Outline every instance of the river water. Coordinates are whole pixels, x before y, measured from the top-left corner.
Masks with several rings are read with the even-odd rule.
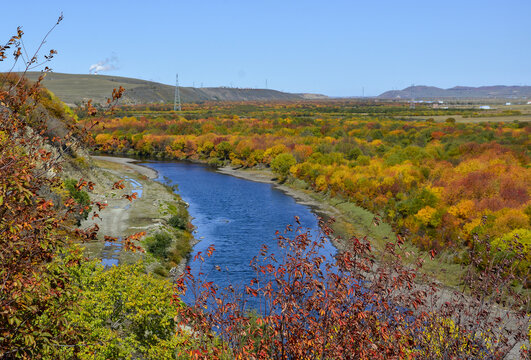
[[[213,244],[216,250],[211,258],[206,259],[200,271],[208,274],[208,281],[213,281],[221,288],[230,285],[238,289],[247,284],[256,275],[248,265],[252,258],[258,254],[262,244],[266,244],[272,252],[279,253],[275,232],[278,230],[282,232],[288,224],[294,224],[294,218],[298,215],[302,227],[309,229],[315,237],[318,232],[318,222],[316,216],[309,207],[299,204],[292,198],[270,184],[250,181],[219,173],[210,168],[200,164],[173,162],[151,162],[143,164],[158,171],[159,175],[158,181],[165,182],[169,180],[178,186],[178,193],[189,205],[189,213],[193,218],[192,222],[196,229],[194,237],[200,241],[193,249],[189,264],[196,275],[199,271],[200,263],[192,260],[199,250],[204,254],[208,247]],[[328,241],[323,250],[323,255],[332,256],[337,251]],[[216,266],[222,267],[223,271],[216,271]]]

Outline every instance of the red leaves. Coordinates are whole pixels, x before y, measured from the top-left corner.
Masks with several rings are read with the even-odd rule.
[[[403,237],[399,234],[397,234],[397,242],[398,246],[402,246],[403,245],[405,241]]]
[[[131,202],[135,199],[137,198],[137,194],[138,193],[134,192],[133,193],[129,195],[130,194],[125,194],[121,196]]]
[[[74,232],[78,238],[84,242],[94,240],[98,239],[97,238],[97,234],[99,230],[99,226],[95,223],[93,226],[87,229],[76,229]]]
[[[128,236],[124,239],[123,240],[123,245],[125,250],[135,252],[139,251],[140,252],[144,252],[144,251],[141,246],[139,246],[133,243],[134,241],[138,241],[143,237],[144,237],[146,233],[142,231]]]
[[[371,354],[371,358],[382,359],[398,357],[404,346],[398,339],[412,340],[408,332],[414,327],[396,319],[401,326],[391,326],[383,320],[390,314],[398,314],[397,303],[418,306],[422,301],[424,295],[404,296],[404,289],[410,286],[411,272],[398,266],[392,276],[382,269],[377,269],[378,278],[370,277],[370,281],[364,276],[371,267],[372,256],[366,240],[352,239],[354,255],[348,252],[338,255],[337,267],[330,266],[327,261],[316,252],[322,245],[321,239],[312,242],[307,233],[299,233],[291,238],[279,234],[278,238],[288,252],[281,262],[273,261],[266,247],[261,247],[260,256],[251,260],[251,265],[256,272],[256,277],[243,287],[243,294],[239,294],[232,286],[215,293],[211,290],[214,286],[211,281],[203,280],[206,275],[199,273],[196,278],[188,270],[177,282],[180,291],[185,291],[196,300],[191,306],[184,309],[181,318],[188,318],[188,324],[193,324],[195,333],[210,333],[212,328],[227,343],[238,344],[231,349],[235,358],[270,358],[270,354],[284,354],[278,358],[344,358],[344,354],[362,358]],[[246,315],[247,304],[244,295],[258,300],[264,307],[260,310],[266,314],[255,320]],[[194,261],[204,261],[201,251],[194,256]],[[210,353],[208,358],[218,358]],[[322,271],[322,264],[326,270]]]
[[[194,261],[197,261],[199,258],[203,263],[204,261],[204,259],[202,255],[201,256],[202,252],[200,250],[194,257]]]
[[[123,184],[124,180],[122,180],[124,179],[120,180],[114,183],[112,187],[113,191],[115,189],[124,189],[125,187],[124,182]]]
[[[87,186],[87,182],[82,179],[84,178],[81,178],[78,182],[75,187],[77,189],[75,190],[80,190],[84,187]]]
[[[246,286],[245,289],[246,293],[252,295],[253,297],[257,297],[258,295],[258,291],[255,290],[248,286]]]
[[[212,256],[214,251],[215,251],[215,247],[213,244],[211,245],[207,248],[207,257],[211,257]]]
[[[107,203],[95,202],[94,204],[98,207],[98,211],[100,211],[107,207],[108,205]]]

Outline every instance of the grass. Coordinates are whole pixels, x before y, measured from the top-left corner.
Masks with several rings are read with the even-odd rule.
[[[80,74],[49,73],[43,81],[43,85],[68,105],[79,104],[90,99],[95,103],[105,104],[107,98],[111,97],[113,89],[121,86],[127,89],[120,103],[150,104],[173,103],[175,86],[138,79],[104,75]],[[180,87],[181,102],[215,101],[220,100],[238,101],[249,100],[299,100],[303,98],[299,95],[264,89],[203,88]],[[40,76],[40,72],[28,72],[27,77],[34,82]]]
[[[303,191],[325,207],[329,206],[337,210],[339,215],[333,217],[335,221],[331,227],[334,231],[335,238],[340,237],[344,242],[353,237],[362,238],[366,236],[371,243],[377,254],[383,251],[386,243],[395,241],[396,235],[391,226],[384,222],[375,223],[375,215],[369,211],[343,199],[336,197],[331,197],[325,193],[317,193],[310,190],[308,184],[301,180],[297,179],[284,185]],[[403,257],[407,263],[413,264],[416,258],[420,257],[424,259],[423,272],[427,275],[439,281],[443,284],[450,287],[458,287],[461,283],[463,272],[460,264],[456,264],[452,260],[456,252],[448,251],[440,254],[433,261],[427,252],[419,249],[406,241],[402,248],[402,254],[409,253],[409,260]]]

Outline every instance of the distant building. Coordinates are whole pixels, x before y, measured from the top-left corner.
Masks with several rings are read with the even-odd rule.
[[[482,105],[484,106],[480,106],[479,108],[484,110],[488,110],[492,108],[488,105]]]
[[[531,101],[529,101],[528,100],[527,105],[531,105]]]
[[[509,106],[512,104],[510,102],[505,102],[507,103],[504,105]]]

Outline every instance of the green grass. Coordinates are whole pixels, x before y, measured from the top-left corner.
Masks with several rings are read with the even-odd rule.
[[[126,90],[120,103],[150,104],[173,103],[175,86],[138,79],[104,75],[82,74],[48,73],[42,84],[63,101],[68,104],[79,104],[90,99],[95,103],[106,104],[106,99],[111,97],[113,89],[122,85]],[[180,87],[181,102],[213,101],[220,100],[228,101],[263,100],[301,100],[303,96],[267,89],[249,89]],[[34,82],[40,76],[40,72],[28,72],[27,77]]]
[[[339,216],[334,217],[335,221],[331,227],[334,231],[334,237],[339,237],[345,241],[354,237],[360,238],[367,237],[376,253],[379,254],[383,251],[387,242],[394,242],[396,239],[396,235],[391,226],[384,222],[375,223],[375,215],[369,211],[343,199],[336,197],[331,197],[327,194],[313,192],[307,183],[296,178],[292,182],[284,184],[297,189],[302,190],[318,202],[333,207],[339,211]],[[451,251],[444,252],[432,260],[428,252],[420,250],[406,241],[401,250],[403,255],[410,253],[409,257],[403,256],[406,263],[412,265],[417,257],[424,258],[423,273],[439,281],[446,286],[457,287],[461,284],[461,279],[463,274],[462,265],[452,262],[455,252]]]

